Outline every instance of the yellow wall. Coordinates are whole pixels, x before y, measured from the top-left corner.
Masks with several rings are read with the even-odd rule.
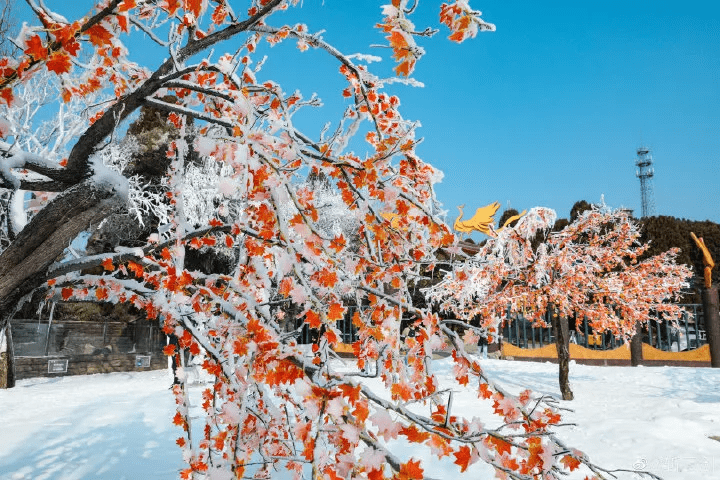
[[[648,344],[643,344],[643,360],[661,360],[684,361],[693,361],[710,362],[711,360],[709,345],[704,345],[696,349],[682,352],[668,352],[656,349]]]
[[[647,344],[642,344],[643,360],[678,361],[689,361],[710,362],[709,344],[696,349],[683,352],[668,352],[656,349]],[[576,344],[569,344],[570,359],[630,360],[631,356],[629,347],[624,345],[612,350],[592,350]],[[506,356],[524,358],[557,358],[556,348],[554,344],[532,349],[521,348],[505,342],[502,347],[502,354]]]

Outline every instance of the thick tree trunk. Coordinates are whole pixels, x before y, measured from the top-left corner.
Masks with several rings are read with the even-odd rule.
[[[641,365],[643,360],[642,347],[643,327],[641,322],[636,322],[635,333],[631,339],[630,343],[631,361],[631,366],[637,366]]]
[[[569,349],[569,342],[570,338],[568,322],[566,318],[554,315],[552,319],[552,325],[553,331],[556,341],[556,345],[559,367],[559,384],[563,400],[573,400],[574,396],[569,384],[569,364],[570,360]]]
[[[20,233],[12,244],[0,256],[0,327],[5,325],[18,300],[45,281],[47,269],[63,252],[74,238],[92,224],[97,224],[120,204],[120,198],[113,189],[100,187],[88,179],[64,192],[49,205],[42,209]]]
[[[711,366],[714,368],[720,368],[720,302],[718,296],[718,287],[717,285],[703,289],[702,296],[705,326],[708,342],[710,346],[711,360]]]
[[[98,223],[124,202],[123,197],[116,192],[112,185],[99,185],[91,180],[87,180],[64,192],[39,212],[17,237],[13,243],[0,255],[0,329],[8,325],[19,301],[46,281],[48,267],[53,264],[73,240],[91,225]],[[7,360],[8,367],[14,364],[12,349],[8,347]],[[8,369],[8,375],[13,370]]]

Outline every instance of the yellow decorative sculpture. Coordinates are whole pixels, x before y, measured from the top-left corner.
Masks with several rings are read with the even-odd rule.
[[[704,279],[705,287],[709,289],[712,285],[712,280],[711,276],[712,272],[712,269],[715,265],[710,253],[705,244],[702,238],[698,238],[692,231],[691,236],[700,250],[702,251],[703,255],[703,262],[705,266],[704,271]]]
[[[386,220],[390,222],[392,228],[398,229],[399,227],[400,217],[398,214],[390,212],[385,212],[387,213],[381,213],[380,215]]]
[[[460,233],[470,233],[475,230],[485,234],[489,236],[494,237],[508,225],[512,222],[522,217],[526,212],[525,210],[521,213],[508,218],[500,229],[496,230],[493,225],[495,215],[500,206],[499,201],[494,203],[478,208],[472,218],[462,221],[464,205],[458,206],[460,214],[455,221],[453,226],[456,231]]]

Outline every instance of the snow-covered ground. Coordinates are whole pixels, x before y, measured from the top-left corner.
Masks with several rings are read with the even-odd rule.
[[[0,390],[0,480],[141,479],[174,479],[183,466],[179,449],[174,443],[181,431],[170,423],[174,408],[168,372],[162,371],[22,380],[14,390]],[[619,478],[633,479],[633,469],[645,469],[667,479],[720,479],[720,442],[709,437],[720,436],[720,370],[667,367],[596,367],[572,365],[571,380],[576,399],[562,404],[575,410],[564,418],[577,426],[561,428],[559,435],[569,445],[584,451],[597,463],[605,467],[629,470],[617,474]],[[482,362],[486,371],[512,391],[529,388],[537,392],[559,396],[556,364],[486,360]],[[427,457],[427,473],[439,478],[467,479],[492,478],[492,471],[484,469],[461,475],[450,465]],[[470,417],[481,403],[472,395],[458,394],[453,401],[454,406]],[[451,372],[446,360],[440,363],[440,372]],[[419,456],[415,446],[408,454]]]

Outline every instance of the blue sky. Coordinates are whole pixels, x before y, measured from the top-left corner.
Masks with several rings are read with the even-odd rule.
[[[640,186],[635,174],[635,149],[644,144],[652,149],[655,164],[654,197],[657,214],[720,223],[720,2],[693,0],[682,3],[659,0],[615,1],[529,1],[473,0],[470,5],[482,11],[484,19],[497,25],[497,32],[481,34],[459,46],[448,41],[444,26],[434,38],[420,41],[428,52],[412,75],[426,87],[392,86],[392,91],[401,97],[403,116],[421,121],[419,154],[446,175],[436,190],[452,221],[456,215],[455,205],[467,204],[466,211],[494,201],[520,210],[539,205],[555,209],[564,218],[576,200],[600,201],[602,194],[608,206],[632,208],[640,215]],[[345,52],[373,53],[387,58],[376,67],[386,73],[393,67],[388,50],[368,46],[384,42],[381,34],[372,26],[381,19],[380,6],[390,1],[304,0],[301,7],[272,18],[272,24],[305,22],[312,31],[325,30],[322,36]],[[287,92],[299,88],[307,97],[314,91],[322,96],[327,107],[305,119],[309,123],[337,119],[342,107],[341,82],[336,63],[319,52],[300,53],[291,43],[268,52],[278,56],[263,69],[269,78],[277,78]],[[421,0],[413,20],[418,29],[437,25],[440,0]]]

